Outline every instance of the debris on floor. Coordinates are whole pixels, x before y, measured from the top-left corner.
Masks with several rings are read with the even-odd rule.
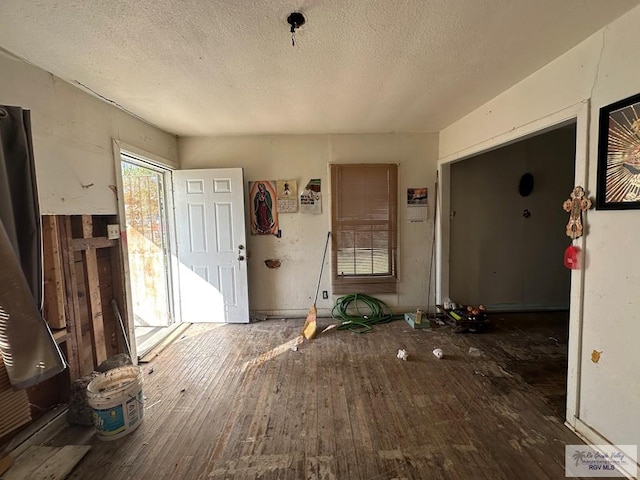
[[[476,305],[478,306],[467,305],[467,306],[454,303],[447,299],[443,305],[436,305],[437,308],[445,314],[445,321],[452,326],[453,332],[458,333],[466,332],[477,333],[481,332],[486,329],[489,322],[485,305]]]
[[[252,311],[250,315],[251,317],[251,323],[254,323],[268,320],[268,316],[259,312],[256,312]]]
[[[408,354],[406,350],[402,349],[399,349],[397,353],[397,358],[405,361],[408,360]]]
[[[145,407],[145,410],[147,410],[158,404],[162,402],[162,399],[161,399]]]
[[[436,358],[441,359],[443,358],[444,354],[443,355],[443,350],[440,348],[436,348],[433,350],[433,354]]]
[[[67,422],[71,425],[78,425],[93,426],[93,409],[88,405],[87,394],[87,386],[98,374],[94,372],[94,373],[77,379],[71,384],[69,406],[66,414]]]
[[[304,335],[298,335],[297,337],[282,344],[244,363],[240,371],[243,372],[252,367],[257,367],[274,358],[288,350],[291,350],[293,346],[298,346],[304,342]]]
[[[322,329],[321,333],[324,333],[340,326],[340,324],[332,324],[328,326],[323,330]]]
[[[483,355],[484,353],[483,351],[475,347],[469,347],[468,354],[471,356],[475,357],[479,357]]]

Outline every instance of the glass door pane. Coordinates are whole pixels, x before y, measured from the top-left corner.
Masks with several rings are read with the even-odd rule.
[[[123,192],[125,208],[128,257],[135,327],[167,327],[172,322],[170,292],[170,279],[168,249],[164,173],[123,160],[122,165]]]

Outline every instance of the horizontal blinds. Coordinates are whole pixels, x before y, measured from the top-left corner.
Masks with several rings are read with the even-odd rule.
[[[359,292],[365,293],[370,290],[366,285],[377,284],[375,292],[385,288],[381,283],[393,283],[392,291],[395,291],[396,275],[397,183],[397,166],[393,164],[357,164],[355,165],[332,165],[332,214],[334,293],[344,293],[336,290],[336,286],[349,284],[349,291],[357,287]]]
[[[31,413],[27,394],[25,390],[14,390],[11,386],[4,363],[0,357],[0,438],[3,437],[19,427],[31,421]]]

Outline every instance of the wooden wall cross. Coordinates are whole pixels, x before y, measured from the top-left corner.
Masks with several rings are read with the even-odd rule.
[[[566,229],[566,235],[574,239],[578,238],[583,235],[582,213],[591,208],[592,204],[591,200],[585,196],[585,192],[582,186],[575,186],[569,198],[563,204],[563,209],[571,214]]]

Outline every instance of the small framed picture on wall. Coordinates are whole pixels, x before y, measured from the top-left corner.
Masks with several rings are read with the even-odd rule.
[[[600,109],[599,124],[598,159],[598,175],[596,201],[596,208],[604,210],[625,209],[640,209],[640,94],[614,103]]]

